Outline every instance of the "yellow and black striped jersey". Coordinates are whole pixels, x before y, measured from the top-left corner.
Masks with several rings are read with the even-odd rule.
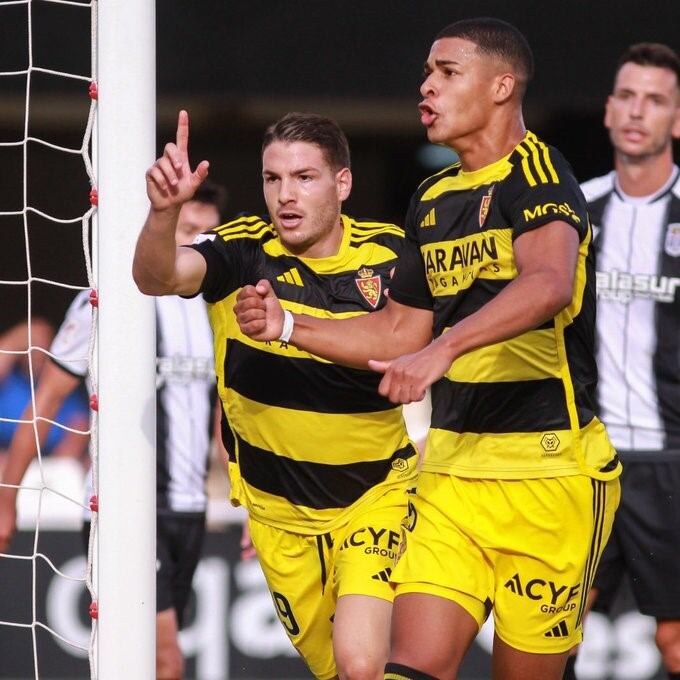
[[[584,473],[603,479],[617,476],[620,466],[602,423],[595,416],[594,393],[598,375],[594,358],[595,278],[591,241],[592,235],[585,200],[569,166],[561,154],[529,132],[508,156],[474,172],[464,172],[458,163],[423,181],[412,200],[407,218],[408,245],[401,258],[390,287],[390,297],[403,304],[433,310],[435,338],[488,302],[501,292],[518,274],[513,251],[514,238],[557,219],[573,226],[581,237],[573,298],[569,306],[543,325],[509,340],[477,349],[457,359],[432,389],[433,412],[423,470],[448,471],[461,476],[510,479],[558,476]]]
[[[271,222],[258,216],[245,216],[211,230],[202,242],[192,246],[206,258],[207,271],[201,290],[208,304],[214,335],[218,390],[223,406],[223,440],[231,459],[232,500],[243,503],[257,520],[299,533],[323,533],[345,521],[358,508],[383,493],[387,485],[403,484],[414,476],[417,454],[406,433],[402,412],[377,392],[381,376],[370,371],[336,365],[280,341],[264,343],[252,340],[240,332],[232,309],[240,287],[268,278],[283,306],[293,312],[328,318],[346,318],[381,308],[385,303],[385,289],[405,240],[403,229],[391,224],[356,220],[342,215],[343,239],[337,255],[324,258],[295,257],[282,245]]]

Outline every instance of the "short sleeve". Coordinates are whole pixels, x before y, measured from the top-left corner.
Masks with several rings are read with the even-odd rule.
[[[50,347],[53,361],[61,368],[67,372],[79,378],[84,378],[88,373],[89,350],[89,344],[92,325],[92,310],[89,300],[90,290],[80,292],[72,302],[60,327]]]
[[[206,273],[197,294],[202,293],[206,302],[213,303],[223,299],[240,286],[240,272],[243,270],[235,247],[227,247],[212,233],[198,236],[193,244],[186,246],[195,250],[203,256],[206,262]]]
[[[517,151],[517,162],[511,175],[502,187],[500,200],[502,213],[513,229],[513,240],[524,233],[554,221],[563,221],[573,226],[579,234],[580,241],[584,238],[588,231],[587,204],[578,183],[568,163],[557,150],[537,142],[535,153],[523,156]]]

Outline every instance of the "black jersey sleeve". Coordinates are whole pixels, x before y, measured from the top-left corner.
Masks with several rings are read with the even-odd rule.
[[[217,236],[206,234],[201,237],[194,243],[188,246],[201,254],[206,262],[206,272],[199,291],[207,302],[213,303],[223,299],[242,285],[247,268],[242,251],[242,243],[236,240],[226,243]]]
[[[206,262],[207,270],[199,291],[207,302],[218,302],[246,283],[254,283],[260,278],[257,261],[261,243],[273,235],[270,223],[259,215],[252,215],[243,213],[233,220],[218,226],[199,236],[194,243],[189,246],[202,254]]]
[[[513,240],[524,233],[554,221],[563,221],[573,226],[577,231],[582,241],[588,231],[587,204],[578,183],[569,165],[559,151],[537,140],[527,148],[525,141],[520,145],[511,158],[513,170],[501,188],[500,205],[504,216],[512,227],[513,233]]]
[[[414,196],[406,216],[405,226],[406,234],[389,288],[389,296],[397,302],[409,306],[429,310],[433,310],[433,299],[427,281],[424,265],[417,238],[417,225],[415,225],[415,213],[416,197]]]

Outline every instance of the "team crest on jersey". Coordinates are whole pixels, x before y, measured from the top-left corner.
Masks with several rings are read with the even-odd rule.
[[[482,197],[479,212],[479,224],[480,228],[484,226],[488,214],[495,185],[492,185],[489,189],[486,195]]]
[[[669,256],[676,257],[680,256],[680,223],[672,223],[667,226],[665,241],[665,245],[664,247],[665,251]]]
[[[373,270],[367,267],[363,267],[357,271],[359,278],[355,279],[356,284],[363,298],[374,308],[376,308],[380,300],[382,289],[381,277],[378,275],[373,275]]]

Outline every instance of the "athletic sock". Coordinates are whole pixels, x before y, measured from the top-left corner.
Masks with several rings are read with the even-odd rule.
[[[412,668],[400,664],[388,663],[385,668],[384,680],[438,680],[435,677]]]
[[[577,680],[575,672],[575,665],[577,657],[576,654],[572,656],[568,657],[563,676],[563,680]]]

